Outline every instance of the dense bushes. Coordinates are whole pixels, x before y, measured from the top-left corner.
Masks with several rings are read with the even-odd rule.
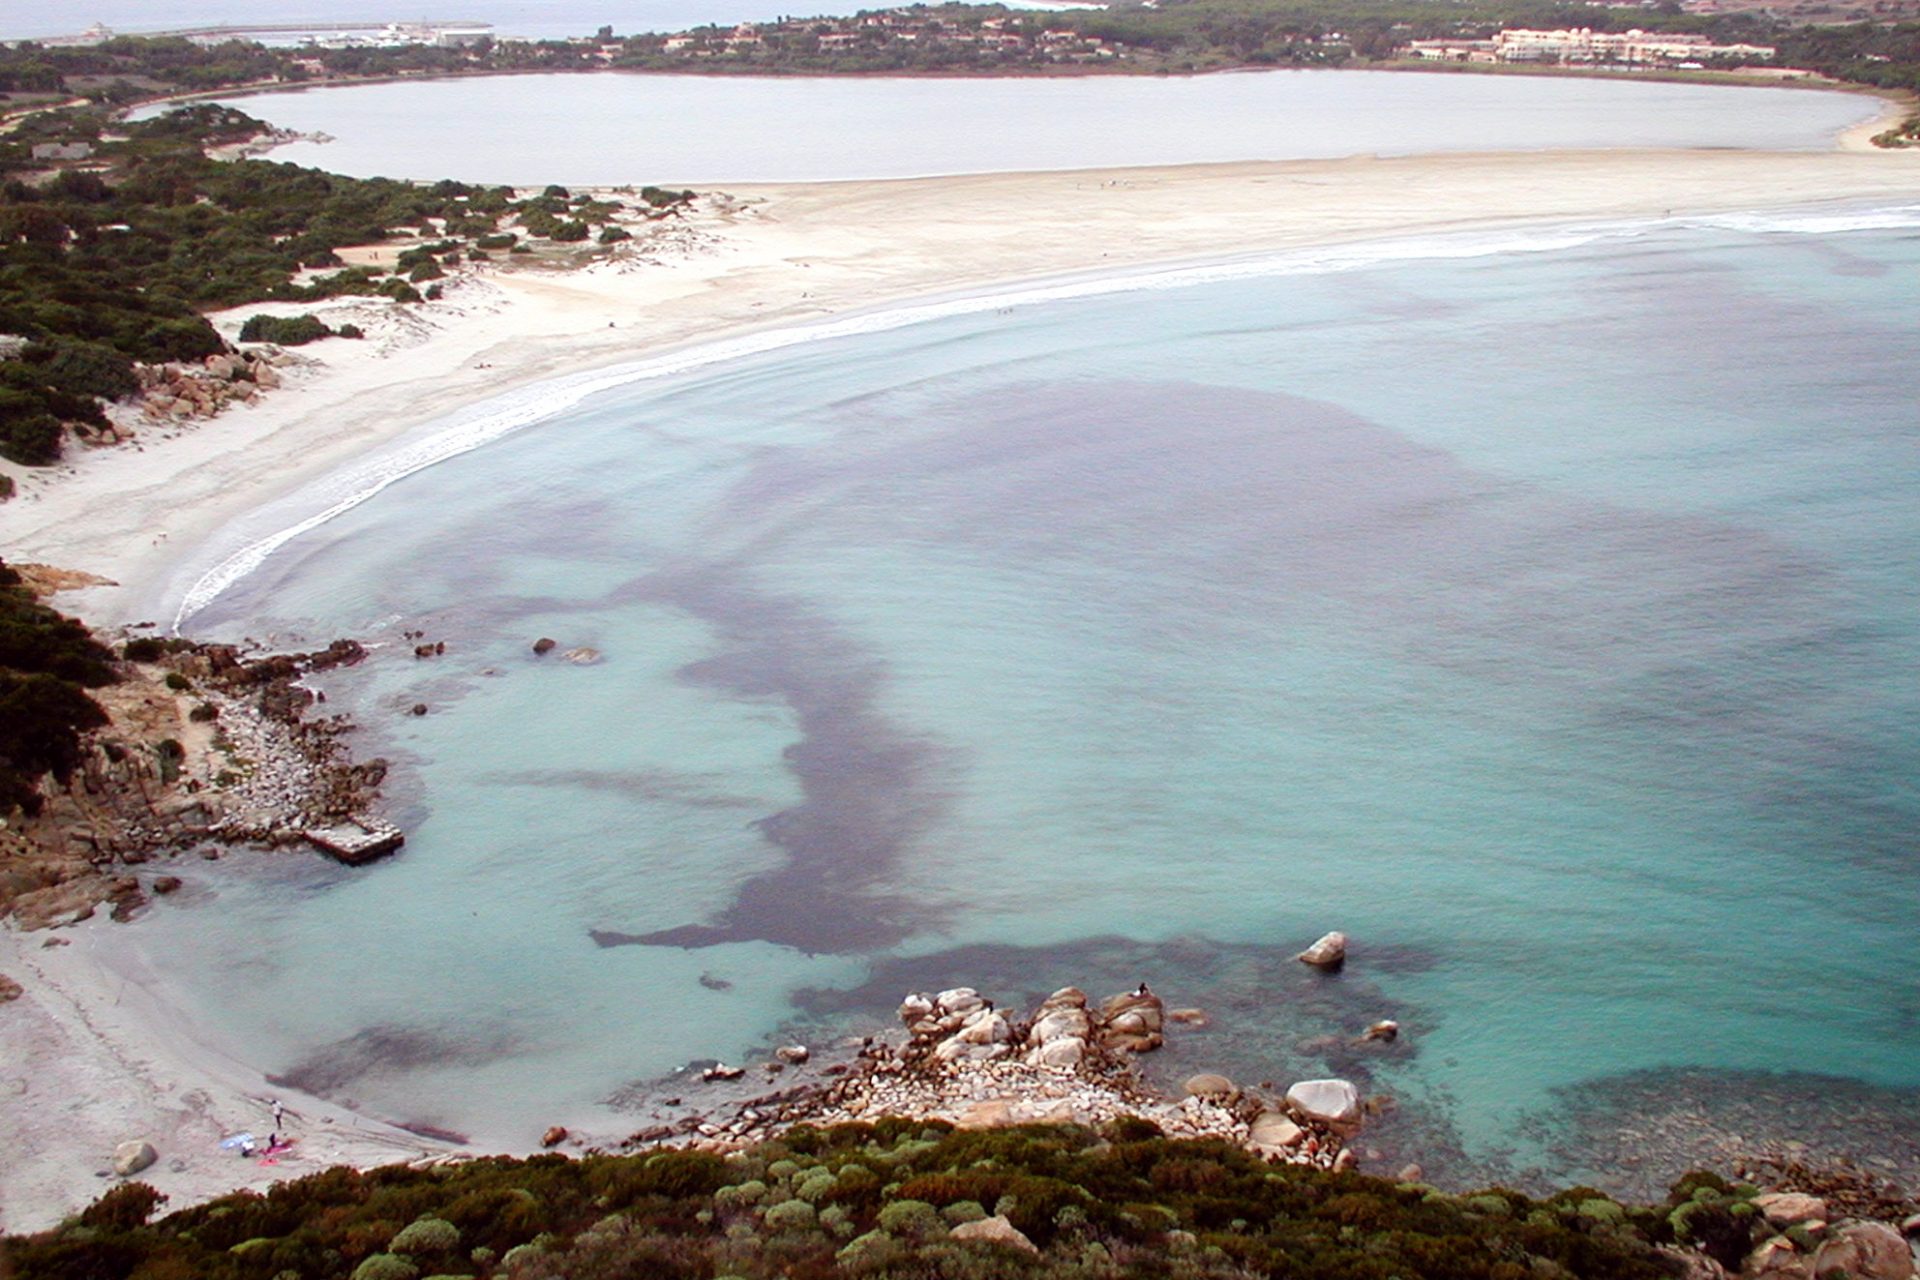
[[[63,783],[79,763],[81,734],[108,722],[105,713],[84,690],[113,682],[111,656],[80,624],[39,603],[21,585],[17,574],[0,562],[0,814],[14,808],[37,814],[43,804],[36,783],[47,772]]]
[[[1421,1186],[1265,1164],[1227,1143],[1171,1141],[1136,1126],[1099,1133],[1066,1127],[956,1133],[943,1124],[893,1121],[811,1130],[729,1156],[673,1151],[629,1157],[487,1159],[445,1169],[333,1170],[259,1193],[242,1193],[143,1226],[151,1204],[120,1188],[75,1226],[10,1245],[16,1280],[99,1274],[267,1280],[289,1270],[313,1280],[384,1280],[431,1275],[618,1280],[628,1277],[922,1277],[963,1280],[1032,1276],[1065,1278],[1302,1276],[1322,1280],[1529,1280],[1533,1277],[1658,1280],[1676,1269],[1654,1246],[1674,1240],[1673,1206],[1631,1210],[1583,1187],[1542,1202],[1505,1190],[1458,1198]],[[992,1212],[1006,1215],[1041,1251],[954,1239],[952,1228]]]
[[[292,317],[277,317],[260,313],[249,318],[243,325],[238,336],[238,341],[252,343],[271,343],[283,346],[301,345],[334,335],[336,331],[309,313]]]

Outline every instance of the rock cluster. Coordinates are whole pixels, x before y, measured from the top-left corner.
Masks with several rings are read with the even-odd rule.
[[[1134,1056],[1164,1044],[1166,1021],[1160,1000],[1144,987],[1094,1005],[1082,990],[1070,987],[1054,992],[1026,1017],[1009,1013],[971,987],[908,995],[898,1010],[908,1033],[903,1045],[866,1041],[852,1066],[832,1065],[824,1081],[799,1084],[636,1133],[627,1140],[628,1147],[689,1140],[721,1150],[774,1136],[795,1124],[827,1125],[901,1116],[977,1128],[1029,1123],[1069,1123],[1096,1126],[1127,1118],[1148,1121],[1170,1136],[1223,1138],[1271,1160],[1333,1168],[1353,1167],[1354,1157],[1344,1144],[1358,1129],[1364,1108],[1354,1087],[1343,1081],[1316,1081],[1298,1098],[1285,1103],[1238,1087],[1224,1076],[1206,1072],[1189,1079],[1185,1097],[1168,1099],[1147,1086],[1134,1070]]]
[[[343,718],[309,719],[306,713],[316,696],[298,682],[308,673],[360,661],[365,650],[346,640],[318,652],[249,658],[230,646],[178,644],[153,665],[127,667],[129,678],[98,693],[113,721],[89,736],[74,774],[65,788],[49,788],[44,814],[0,833],[0,851],[8,854],[0,881],[0,911],[25,930],[72,924],[110,903],[116,919],[127,919],[147,902],[141,880],[127,871],[164,854],[246,843],[269,847],[297,845],[310,828],[365,818],[387,769],[383,760],[354,763],[339,743],[349,726]],[[179,879],[162,875],[151,883],[153,893],[178,889]],[[193,734],[187,721],[213,723],[216,732]],[[191,693],[163,684],[162,675],[184,679]]]
[[[1743,1280],[1815,1280],[1819,1277],[1843,1275],[1855,1280],[1914,1280],[1916,1269],[1914,1253],[1899,1229],[1881,1222],[1854,1220],[1830,1226],[1817,1220],[1795,1224],[1799,1240],[1790,1235],[1775,1236],[1761,1243],[1744,1261],[1739,1272]]]
[[[140,388],[135,399],[142,418],[149,422],[181,422],[215,416],[233,403],[253,403],[262,391],[278,388],[283,382],[277,367],[290,359],[275,347],[236,354],[218,353],[207,357],[200,365],[175,364],[135,366]],[[112,443],[127,434],[124,427],[117,431],[110,427],[95,443]]]
[[[1016,1024],[972,988],[957,988],[934,995],[912,994],[899,1007],[911,1039],[903,1053],[910,1061],[926,1055],[939,1062],[969,1061],[982,1062],[1014,1057],[1030,1066],[1076,1069],[1111,1055],[1149,1052],[1163,1045],[1166,1020],[1162,1001],[1143,986],[1139,990],[1109,998],[1095,1013],[1085,992],[1071,986],[1052,993],[1024,1024]]]

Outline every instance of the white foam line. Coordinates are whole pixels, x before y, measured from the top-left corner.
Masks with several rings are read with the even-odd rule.
[[[552,418],[600,392],[811,343],[884,332],[951,317],[1129,292],[1169,290],[1238,279],[1341,272],[1392,263],[1562,251],[1609,239],[1631,239],[1661,228],[1703,228],[1755,233],[1818,234],[1920,227],[1920,205],[1838,213],[1809,211],[1661,219],[1513,231],[1462,233],[1310,248],[1254,258],[1080,279],[891,308],[713,342],[689,350],[533,384],[457,414],[431,434],[336,473],[319,496],[339,495],[313,515],[241,547],[197,578],[182,596],[172,624],[174,631],[293,540],[353,510],[407,476],[472,451],[520,429]]]

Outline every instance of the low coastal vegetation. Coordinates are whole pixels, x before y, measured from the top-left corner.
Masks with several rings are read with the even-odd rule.
[[[105,405],[141,388],[139,365],[192,364],[225,354],[228,345],[201,312],[257,302],[301,302],[353,295],[416,304],[451,265],[517,246],[516,224],[530,237],[609,243],[624,204],[551,187],[521,200],[512,188],[447,181],[424,185],[381,179],[353,179],[293,165],[250,159],[214,161],[207,150],[269,134],[267,125],[231,108],[199,103],[140,123],[116,124],[107,113],[91,108],[39,113],[0,142],[0,405],[0,457],[32,467],[57,461],[68,433],[106,429]],[[266,316],[250,319],[239,340],[290,345],[337,333],[312,317]],[[339,249],[412,237],[393,268],[346,264]],[[650,216],[665,216],[693,196],[646,187],[637,203]]]
[[[249,318],[241,327],[237,340],[244,343],[270,343],[281,346],[302,345],[328,337],[362,338],[364,334],[356,325],[343,325],[336,329],[310,314],[287,317],[260,314]]]
[[[243,1280],[411,1280],[425,1276],[549,1278],[870,1277],[1310,1277],[1314,1280],[1566,1280],[1571,1276],[1647,1280],[1705,1273],[1705,1257],[1736,1268],[1757,1244],[1778,1234],[1754,1203],[1757,1189],[1698,1173],[1681,1180],[1664,1204],[1628,1206],[1583,1186],[1538,1199],[1502,1187],[1458,1196],[1428,1186],[1269,1164],[1227,1143],[1168,1139],[1144,1121],[1120,1121],[1099,1131],[1060,1125],[972,1131],[920,1121],[889,1120],[823,1129],[804,1128],[731,1154],[679,1149],[636,1156],[493,1158],[427,1168],[335,1169],[150,1220],[165,1198],[142,1182],[123,1183],[55,1231],[6,1241],[7,1262],[17,1280],[195,1277]]]
[[[48,777],[64,783],[80,762],[82,735],[107,723],[107,714],[89,692],[117,681],[110,652],[93,638],[82,624],[40,603],[24,584],[20,574],[0,560],[0,816],[15,808],[32,816],[42,808],[41,780]]]

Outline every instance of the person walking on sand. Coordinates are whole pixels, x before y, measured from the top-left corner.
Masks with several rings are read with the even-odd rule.
[[[277,1133],[283,1126],[284,1107],[278,1098],[268,1100],[273,1122],[273,1129]]]

